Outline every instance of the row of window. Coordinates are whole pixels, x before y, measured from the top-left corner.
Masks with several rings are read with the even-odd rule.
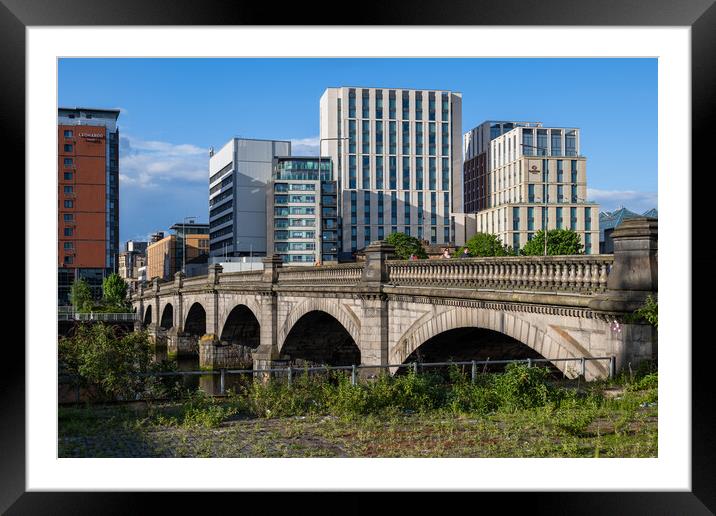
[[[351,226],[350,233],[351,251],[355,251],[358,249],[357,226]],[[372,232],[370,226],[363,226],[363,247],[367,246],[372,240]],[[438,232],[437,227],[430,227],[430,242],[437,245],[437,238]],[[443,239],[442,243],[447,244],[451,242],[450,235],[450,227],[443,227]],[[383,226],[377,226],[377,240],[383,240],[385,236],[385,231]],[[420,240],[424,240],[424,228],[418,225],[416,237]],[[402,232],[411,237],[411,226],[404,226]],[[390,233],[394,233],[398,232],[398,226],[390,226]]]
[[[424,175],[425,162],[423,157],[414,157],[415,174],[411,174],[411,158],[403,156],[400,169],[402,190],[423,190],[425,186]],[[361,189],[371,189],[374,177],[375,189],[381,190],[385,188],[384,157],[380,156],[375,156],[375,169],[371,169],[371,161],[369,156],[363,156],[361,166]],[[398,159],[391,155],[388,159],[388,180],[387,185],[389,190],[398,190]],[[428,178],[427,185],[429,190],[437,190],[437,159],[430,157],[428,161]],[[441,190],[450,190],[450,158],[441,158]],[[357,188],[357,159],[355,155],[349,155],[348,188],[353,189]]]
[[[403,91],[388,90],[388,119],[397,119],[397,112],[398,96],[401,97],[401,108],[402,119],[410,119],[410,104],[409,91]],[[370,92],[366,89],[361,89],[361,111],[362,118],[370,118]],[[376,90],[374,114],[376,119],[383,119],[384,113],[383,90]],[[415,119],[424,119],[424,103],[423,92],[415,91]],[[427,104],[428,120],[436,120],[436,92],[428,92]],[[449,120],[450,104],[449,93],[441,93],[441,114],[443,120]],[[356,118],[356,89],[349,89],[348,97],[349,103],[348,118]],[[340,98],[339,100],[339,111],[340,109]]]
[[[360,149],[363,154],[370,154],[372,142],[375,154],[385,154],[385,146],[384,127],[382,123],[375,123],[374,128],[375,141],[371,142],[371,123],[368,119],[360,122],[361,132],[361,142]],[[413,154],[425,154],[425,137],[423,129],[423,123],[416,121],[414,130],[415,138],[413,145],[414,150]],[[397,129],[397,122],[388,122],[388,154],[394,155],[398,154]],[[401,149],[403,154],[411,154],[410,122],[401,122]],[[450,132],[448,123],[440,124],[441,129],[440,150],[442,155],[450,155]],[[349,144],[348,153],[352,154],[356,153],[357,146],[357,122],[349,119],[348,127]],[[437,146],[436,123],[428,123],[428,155],[436,155]]]

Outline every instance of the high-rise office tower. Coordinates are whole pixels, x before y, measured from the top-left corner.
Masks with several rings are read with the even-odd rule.
[[[67,108],[59,107],[57,120],[58,144],[58,303],[68,305],[70,288],[75,279],[82,278],[88,283],[95,297],[100,297],[103,278],[116,271],[119,248],[119,204],[118,200],[119,174],[119,132],[117,121],[120,111],[115,109]]]
[[[466,209],[475,210],[477,231],[499,235],[503,243],[516,250],[521,248],[541,229],[572,229],[580,235],[586,255],[598,252],[599,230],[598,205],[587,200],[586,158],[580,152],[580,132],[578,128],[545,127],[539,122],[485,122],[465,135],[466,152],[465,161]]]
[[[450,212],[462,212],[462,157],[461,94],[445,90],[354,87],[327,88],[320,100],[320,153],[331,157],[338,185],[341,216],[343,257],[367,245],[373,240],[383,239],[393,232],[400,232],[438,244],[452,242]]]
[[[210,257],[233,256],[265,256],[267,252],[266,187],[271,178],[274,157],[279,156],[291,156],[291,143],[287,141],[259,140],[240,138],[233,138],[216,152],[210,150],[209,169],[209,197]]]

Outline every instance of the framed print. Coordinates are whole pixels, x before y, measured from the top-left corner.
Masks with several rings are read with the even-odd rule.
[[[165,2],[116,4],[73,0],[61,4],[4,0],[2,8],[2,103],[8,148],[24,148],[26,219],[26,347],[8,346],[10,364],[1,395],[8,424],[2,426],[2,509],[12,514],[119,510],[139,497],[133,491],[462,491],[499,498],[498,503],[522,504],[541,513],[630,513],[708,514],[716,510],[709,374],[711,339],[695,331],[708,319],[706,294],[713,281],[705,200],[698,193],[708,191],[710,175],[704,165],[716,84],[713,62],[716,9],[711,1],[658,1],[646,7],[615,2],[457,2],[447,5],[430,2],[411,7],[389,4],[356,6],[355,17],[315,21],[306,8],[256,5],[227,8],[219,3]],[[281,95],[320,70],[326,88],[338,87],[340,60],[361,61],[392,78],[382,60],[411,61],[416,70],[429,59],[471,63],[506,60],[525,65],[506,71],[484,66],[482,75],[470,71],[473,80],[492,84],[492,90],[530,91],[530,60],[654,60],[654,100],[658,107],[658,147],[658,207],[662,217],[662,328],[660,332],[658,454],[641,458],[485,459],[309,458],[281,459],[176,458],[88,459],[58,456],[56,386],[55,299],[46,293],[58,284],[51,249],[58,249],[56,204],[58,184],[42,172],[57,168],[57,109],[62,101],[59,74],[82,73],[62,63],[103,58],[109,66],[98,73],[113,75],[109,68],[127,62],[126,75],[147,74],[146,88],[170,70],[157,64],[163,59],[196,67],[174,75],[175,85],[152,91],[156,103],[194,88],[202,96],[201,82],[222,80],[220,74],[200,68],[202,62],[240,59],[253,62],[242,79]],[[189,144],[166,146],[159,125],[153,133],[127,140],[138,149],[165,153],[164,169],[191,179],[201,164],[222,151]],[[629,70],[595,81],[594,98],[573,99],[565,93],[564,102],[596,103],[596,94],[618,103]],[[637,139],[641,121],[619,122],[608,130],[620,135],[610,152],[622,156]],[[130,168],[118,170],[121,185],[153,181],[141,168],[158,167],[135,156]],[[200,98],[195,107],[177,101],[176,108],[201,127],[200,109],[216,109],[216,99]],[[331,138],[304,134],[290,139],[295,148],[313,147],[321,171],[322,142]],[[398,181],[408,190],[410,166],[422,168],[422,160],[397,162]],[[446,67],[435,79],[440,88],[450,89],[461,69]],[[449,162],[426,158],[425,185]],[[370,255],[370,242],[385,239],[380,235],[363,236],[367,268],[381,254]],[[550,148],[574,145],[560,131],[551,134]],[[356,341],[355,322],[335,311],[335,317]],[[500,111],[487,94],[479,103],[484,112]],[[119,103],[101,106],[120,116],[131,111]],[[155,190],[141,199],[142,205],[161,204]],[[285,73],[260,63],[281,58]],[[555,78],[555,88],[570,88],[570,76]],[[389,129],[405,135],[420,130],[406,125]],[[370,125],[349,126],[352,133],[368,134]],[[353,182],[384,181],[378,178],[355,174]],[[387,84],[392,88],[414,88],[412,77],[403,84]],[[430,134],[425,147],[446,142]],[[456,204],[446,190],[444,199],[424,201]],[[545,158],[528,162],[537,174]],[[385,181],[392,181],[390,159],[386,160]],[[457,141],[473,126],[465,121]],[[290,194],[306,203],[306,191]],[[144,288],[164,289],[157,280]],[[95,87],[109,84],[98,76]],[[463,161],[456,164],[462,182]],[[324,68],[313,67],[317,62],[332,63]],[[116,88],[125,84],[117,74]],[[410,110],[418,104],[411,95]],[[333,313],[326,302],[322,311]]]

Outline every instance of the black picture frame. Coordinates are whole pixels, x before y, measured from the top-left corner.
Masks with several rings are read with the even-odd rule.
[[[714,179],[706,162],[716,95],[716,7],[713,0],[653,0],[646,2],[611,0],[576,1],[572,0],[505,0],[489,2],[427,0],[403,5],[393,2],[360,3],[350,18],[356,25],[464,25],[687,26],[691,28],[692,90],[692,143],[693,171],[700,162],[704,167],[692,192],[691,265],[694,276],[698,273],[699,291],[692,290],[692,330],[703,329],[711,310],[705,299],[699,300],[699,292],[712,292],[715,260],[692,243],[713,239],[707,227],[709,203],[704,197]],[[232,4],[215,1],[170,0],[109,2],[105,0],[2,0],[0,7],[0,52],[3,71],[0,75],[1,112],[6,148],[22,150],[25,146],[25,29],[29,26],[144,25],[228,25],[335,24],[331,19],[319,19],[313,12],[340,13],[337,5],[301,4],[238,3]],[[681,343],[662,343],[692,348],[692,488],[691,492],[478,493],[483,509],[496,501],[503,510],[522,505],[540,514],[711,514],[716,510],[716,439],[711,429],[714,412],[711,377],[712,336],[694,331]],[[150,495],[139,493],[91,493],[25,492],[25,355],[17,344],[4,350],[11,367],[4,372],[0,394],[3,422],[0,426],[0,509],[10,514],[70,514],[85,513],[122,514],[142,510]],[[344,511],[374,510],[372,503],[354,493],[342,501]],[[414,495],[394,499],[404,513],[424,504],[425,496]],[[185,507],[186,498],[182,495],[163,496],[163,510]],[[311,499],[304,494],[295,493],[282,503],[300,505]],[[272,496],[272,508],[279,512],[278,500]],[[664,171],[689,177],[689,171]],[[24,153],[19,151],[20,165],[24,171]],[[26,326],[33,314],[25,313]]]

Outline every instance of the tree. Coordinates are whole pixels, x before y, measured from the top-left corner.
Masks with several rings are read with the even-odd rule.
[[[485,233],[475,233],[466,243],[470,256],[475,257],[498,256],[505,256],[513,254],[510,248],[502,243],[500,239],[496,235]],[[456,252],[456,257],[462,256],[462,248]]]
[[[568,255],[583,254],[582,250],[583,246],[580,240],[580,236],[575,231],[568,229],[554,229],[547,232],[547,255]],[[543,230],[539,230],[530,241],[528,241],[519,254],[533,256],[539,256],[544,255],[544,234]]]
[[[427,258],[427,254],[423,248],[422,244],[417,238],[398,232],[389,235],[386,239],[387,242],[395,247],[395,253],[398,258],[403,259],[409,259],[412,254],[414,254],[419,258]]]
[[[126,309],[127,307],[126,299],[127,293],[127,284],[117,273],[113,273],[106,277],[103,281],[102,287],[103,291],[103,299],[105,304],[110,307],[115,308]]]
[[[120,337],[116,335],[113,327],[99,323],[87,325],[79,325],[72,337],[60,339],[58,344],[59,358],[69,374],[78,376],[80,385],[87,386],[95,398],[107,400],[114,399],[133,399],[145,389],[146,377],[137,374],[147,372],[151,362],[151,348],[147,331],[132,332]]]
[[[70,292],[70,301],[77,311],[82,312],[88,312],[92,311],[93,304],[94,300],[88,283],[83,279],[77,279],[72,284]]]

